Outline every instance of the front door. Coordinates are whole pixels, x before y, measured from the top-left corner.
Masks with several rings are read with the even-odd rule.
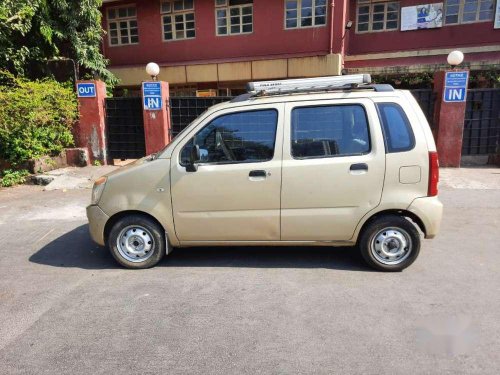
[[[322,100],[287,103],[285,109],[285,128],[283,152],[282,211],[281,226],[282,240],[307,241],[345,241],[352,237],[356,226],[364,215],[379,204],[381,199],[385,168],[385,152],[382,132],[373,102],[367,99],[338,99],[336,100]]]
[[[283,104],[260,106],[246,106],[236,111],[232,109],[215,112],[193,130],[181,141],[172,154],[171,169],[171,191],[175,230],[180,242],[205,241],[261,241],[280,240],[280,201],[283,124]],[[192,145],[197,145],[200,149],[200,162],[196,164],[198,170],[191,172],[186,170]]]

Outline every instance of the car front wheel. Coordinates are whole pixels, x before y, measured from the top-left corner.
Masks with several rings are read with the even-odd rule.
[[[133,269],[141,269],[153,267],[164,257],[166,250],[165,232],[161,226],[149,217],[140,215],[130,215],[119,219],[113,226],[109,234],[108,242],[108,246],[113,256],[119,264],[125,267]]]

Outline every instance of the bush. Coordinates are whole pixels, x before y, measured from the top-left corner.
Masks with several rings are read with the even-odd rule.
[[[14,171],[9,169],[2,171],[2,177],[0,181],[0,186],[5,187],[9,187],[15,185],[24,183],[26,181],[26,177],[30,174],[27,170],[20,170]]]
[[[14,166],[18,166],[28,160],[46,155],[54,156],[60,153],[62,149],[73,144],[73,138],[71,130],[78,117],[78,113],[76,96],[69,85],[46,79],[38,81],[30,81],[15,77],[5,72],[0,72],[0,158],[8,161]]]

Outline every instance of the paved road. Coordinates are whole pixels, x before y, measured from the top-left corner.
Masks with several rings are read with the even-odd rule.
[[[293,374],[304,373],[414,374],[499,374],[500,368],[500,168],[468,171],[445,171],[441,197],[446,206],[442,234],[434,241],[425,241],[420,257],[412,267],[402,273],[392,274],[372,272],[349,249],[307,248],[226,248],[177,250],[157,268],[143,271],[131,271],[118,268],[107,251],[94,245],[88,236],[84,212],[90,190],[45,191],[30,185],[0,191],[0,374],[111,374],[120,373],[207,374]]]

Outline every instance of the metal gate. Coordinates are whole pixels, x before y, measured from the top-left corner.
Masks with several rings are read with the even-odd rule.
[[[483,155],[492,154],[500,151],[500,89],[472,89],[467,92],[466,108],[462,149],[462,155]]]
[[[419,104],[423,112],[426,117],[429,124],[432,129],[434,128],[433,118],[434,116],[434,107],[436,98],[436,94],[434,93],[432,89],[413,89],[415,90],[410,90],[413,95]]]
[[[170,97],[172,131],[172,139],[208,108],[216,104],[227,101],[232,99],[232,97]]]
[[[143,117],[142,101],[141,97],[116,97],[116,98],[106,98],[106,117],[107,137],[108,153],[111,159],[136,159],[145,156],[145,141]]]
[[[172,131],[172,138],[174,137],[202,113],[211,106],[232,99],[232,97],[172,97],[170,100],[171,109]],[[434,107],[436,95],[431,89],[417,89],[411,91],[417,101],[420,105],[432,129],[433,126]]]

